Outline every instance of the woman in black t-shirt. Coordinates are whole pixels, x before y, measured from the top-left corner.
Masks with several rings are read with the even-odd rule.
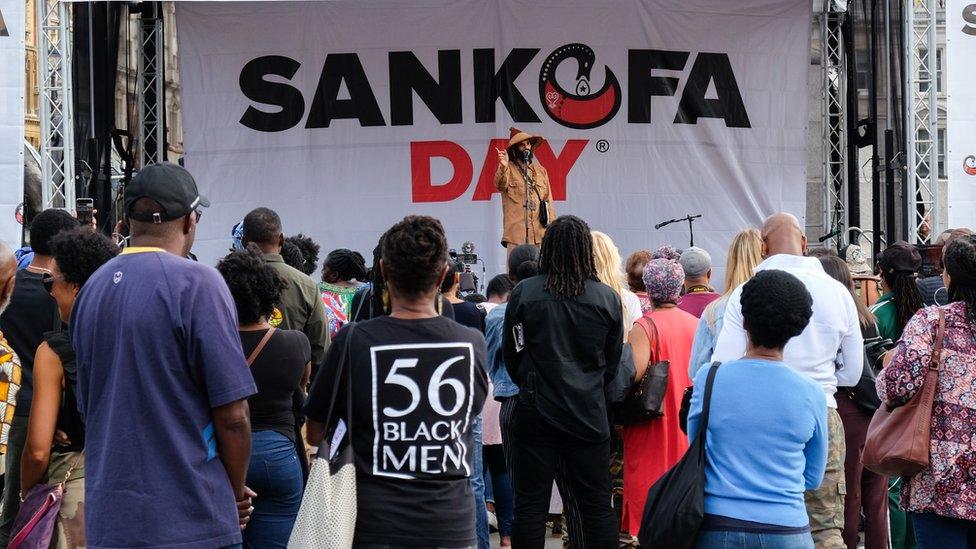
[[[303,332],[292,330],[277,330],[267,322],[285,286],[272,267],[265,262],[258,251],[250,249],[231,253],[216,266],[226,281],[236,305],[243,351],[248,360],[258,392],[248,399],[252,437],[251,458],[245,484],[257,493],[250,522],[244,532],[244,546],[259,548],[286,547],[301,501],[303,489],[303,474],[300,455],[305,452],[297,424],[295,410],[303,403],[310,372],[311,345]]]
[[[389,298],[390,313],[343,329],[338,333],[313,383],[306,409],[309,442],[317,446],[336,425],[327,425],[331,409],[348,427],[355,456],[358,508],[354,547],[469,547],[476,544],[474,498],[467,478],[473,474],[471,425],[481,410],[486,395],[485,344],[482,334],[439,315],[434,300],[446,271],[447,247],[441,223],[430,217],[408,216],[384,234],[380,268]],[[340,359],[350,333],[349,363],[340,371]],[[340,383],[337,402],[330,402],[335,384]],[[347,409],[347,387],[354,397]],[[322,444],[319,452],[325,452],[330,444]]]
[[[77,372],[74,350],[65,330],[45,333],[34,360],[34,396],[31,404],[27,436],[20,467],[21,499],[37,484],[62,482],[70,471],[68,479],[63,486],[63,499],[51,547],[84,547],[84,459],[85,427],[77,406]],[[109,239],[86,226],[57,234],[50,243],[53,259],[51,271],[43,275],[44,288],[55,298],[62,321],[70,321],[75,299],[82,286],[100,266],[118,254],[119,250]],[[65,437],[55,442],[56,431],[64,433]]]

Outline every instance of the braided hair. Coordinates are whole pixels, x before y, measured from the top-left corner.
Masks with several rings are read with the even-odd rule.
[[[410,215],[391,227],[384,236],[382,251],[383,263],[387,282],[391,283],[402,296],[414,297],[435,289],[447,262],[447,246],[445,234],[441,222],[433,217]]]
[[[584,292],[586,280],[598,281],[593,254],[592,239],[589,227],[586,222],[576,216],[566,215],[557,218],[549,225],[543,239],[539,259],[539,273],[546,276],[545,289],[559,297],[574,298],[579,296]]]
[[[218,262],[217,269],[223,277],[235,302],[239,323],[244,324],[257,323],[262,316],[267,317],[271,316],[283,290],[286,286],[272,266],[264,261],[260,250],[253,242],[246,249],[232,252]]]
[[[885,276],[885,281],[893,293],[893,299],[895,307],[897,324],[900,328],[904,328],[915,313],[924,307],[921,295],[916,282],[917,276],[915,273],[897,272],[890,275],[892,277]]]
[[[947,247],[944,254],[943,262],[950,277],[950,283],[948,289],[950,303],[961,301],[966,304],[966,316],[971,326],[976,326],[976,236],[966,235],[953,240]]]
[[[330,252],[324,261],[322,275],[325,282],[326,267],[329,271],[335,274],[338,280],[346,281],[354,279],[359,280],[364,280],[367,276],[367,270],[363,256],[357,252],[347,249],[337,249]],[[378,269],[378,265],[374,265],[374,269]]]
[[[373,261],[372,265],[368,271],[368,277],[371,287],[369,295],[370,303],[369,309],[371,314],[368,318],[388,315],[389,311],[386,305],[383,301],[383,295],[385,288],[385,283],[383,279],[380,266],[380,262],[382,258],[382,250],[388,231],[380,237],[377,245],[373,251]]]

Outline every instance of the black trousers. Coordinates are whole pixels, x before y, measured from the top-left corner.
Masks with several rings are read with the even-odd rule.
[[[512,536],[513,549],[543,549],[546,533],[545,525],[553,480],[560,477],[560,488],[565,504],[574,506],[582,539],[571,540],[574,546],[589,549],[616,549],[618,527],[611,502],[612,490],[609,468],[611,449],[609,438],[599,443],[584,441],[551,425],[541,416],[533,405],[519,402],[514,412],[511,426],[515,500],[515,513]]]
[[[555,481],[563,504],[565,519],[564,547],[575,549],[585,547],[581,542],[585,537],[579,516],[579,506],[573,498],[573,494],[567,488],[561,461],[557,466]],[[514,460],[514,444],[512,430],[512,420],[515,410],[518,406],[519,397],[515,396],[506,399],[502,402],[500,414],[500,425],[503,442],[503,450],[506,464],[512,484],[513,492],[517,483],[513,464]]]

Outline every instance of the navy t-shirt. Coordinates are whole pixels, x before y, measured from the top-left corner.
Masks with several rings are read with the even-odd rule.
[[[218,456],[211,409],[254,395],[256,388],[242,352],[233,298],[216,269],[152,248],[129,248],[96,271],[78,294],[71,318],[71,337],[77,353],[79,408],[86,422],[86,533],[89,548],[151,546],[187,549],[224,547],[242,542],[235,499],[224,465]]]

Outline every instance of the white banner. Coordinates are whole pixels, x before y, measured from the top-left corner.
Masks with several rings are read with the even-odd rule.
[[[0,0],[0,239],[15,249],[20,246],[22,229],[16,218],[17,209],[23,199],[24,150],[25,48],[25,0]]]
[[[971,0],[949,0],[946,7],[946,27],[947,129],[947,141],[946,168],[948,180],[948,224],[949,228],[962,227],[976,228],[976,77],[971,69],[976,65],[976,3]]]
[[[695,243],[710,250],[720,271],[731,234],[778,210],[804,217],[806,192],[805,159],[811,12],[808,0],[573,0],[554,2],[515,0],[385,0],[294,3],[179,3],[177,9],[186,163],[213,204],[199,229],[196,253],[210,263],[229,249],[231,227],[253,207],[265,205],[281,213],[286,234],[308,233],[328,250],[341,247],[357,249],[368,258],[381,232],[408,213],[429,214],[443,220],[451,248],[470,240],[487,261],[490,274],[502,271],[505,254],[501,245],[501,202],[491,182],[497,160],[494,149],[507,143],[510,125],[547,137],[536,156],[549,173],[558,214],[576,214],[613,237],[623,253],[667,243],[688,245],[687,222],[656,231],[654,224],[691,213],[704,215],[695,224]]]

